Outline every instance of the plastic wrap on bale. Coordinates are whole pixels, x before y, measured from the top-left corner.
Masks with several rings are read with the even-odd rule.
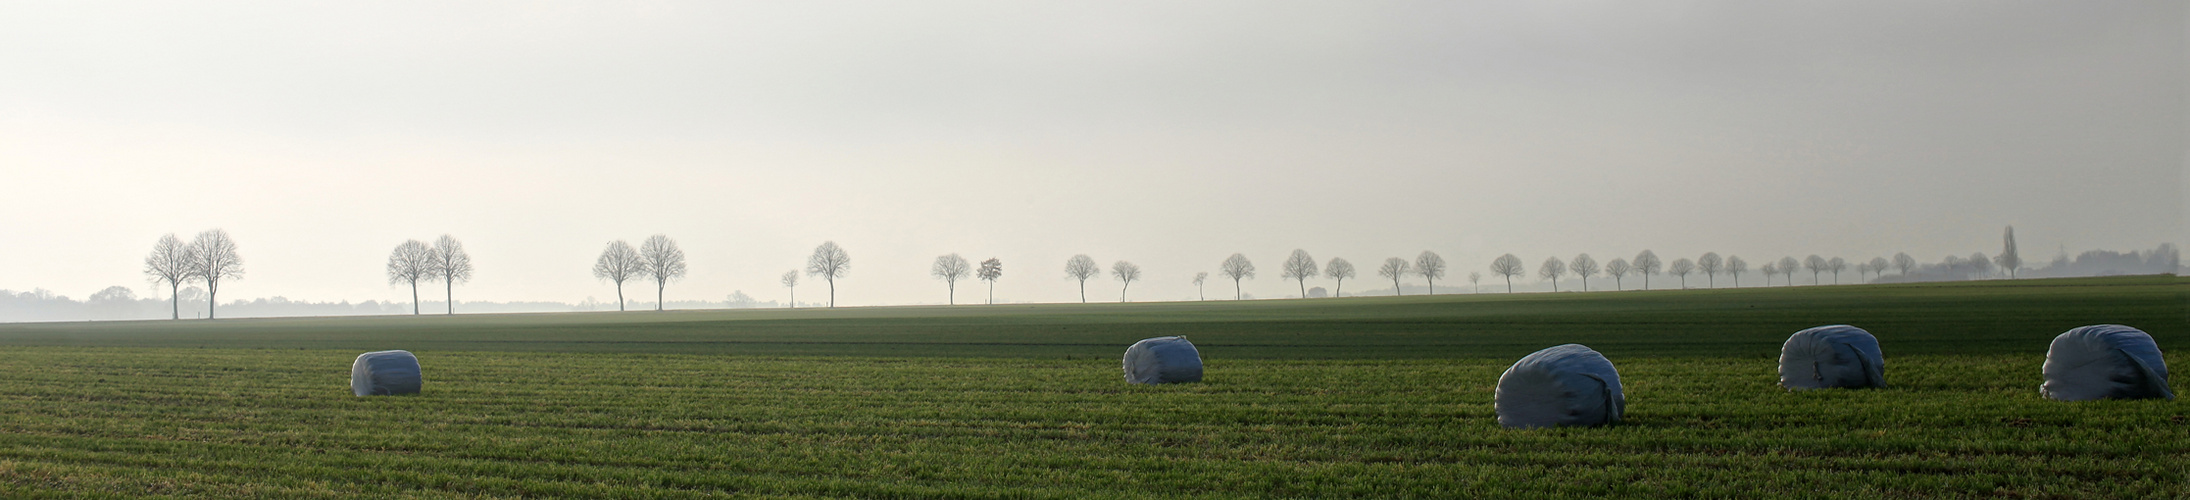
[[[2121,325],[2092,325],[2073,329],[2058,336],[2052,342],[2042,369],[2045,381],[2041,387],[2041,394],[2048,398],[2063,401],[2084,401],[2106,399],[2175,399],[2168,382],[2168,373],[2162,353],[2150,335],[2138,329]]]
[[[373,396],[415,394],[420,392],[422,384],[421,370],[417,359],[411,352],[400,350],[370,352],[359,355],[353,363],[352,378],[352,389],[355,396]]]
[[[1790,389],[1857,388],[1885,388],[1882,351],[1876,338],[1867,331],[1849,325],[1832,325],[1806,329],[1793,334],[1783,345],[1779,368],[1781,386]]]
[[[1156,384],[1197,382],[1202,379],[1202,362],[1195,346],[1182,336],[1146,338],[1131,345],[1122,358],[1124,377],[1128,382],[1136,384]]]
[[[1541,350],[1524,357],[1501,375],[1496,389],[1495,402],[1499,423],[1507,428],[1535,428],[1565,426],[1601,426],[1618,422],[1624,412],[1625,400],[1618,373],[1612,363],[1598,352],[1579,344],[1566,344]]]

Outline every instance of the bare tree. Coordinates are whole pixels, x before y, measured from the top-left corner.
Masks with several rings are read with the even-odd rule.
[[[833,309],[835,305],[834,296],[834,280],[844,277],[849,273],[850,260],[847,252],[832,241],[825,241],[810,255],[806,270],[808,276],[823,276],[829,285],[829,307]]]
[[[1855,269],[1859,272],[1859,281],[1867,282],[1868,278],[1867,275],[1871,270],[1870,265],[1866,262],[1859,262],[1855,265]]]
[[[1387,259],[1378,271],[1378,275],[1394,280],[1395,296],[1403,296],[1403,288],[1400,280],[1409,273],[1411,266],[1409,262],[1401,258],[1393,257]]]
[[[1100,275],[1101,270],[1098,264],[1090,257],[1084,254],[1080,254],[1069,258],[1065,268],[1068,278],[1076,279],[1079,283],[1080,294],[1082,302],[1086,303],[1084,284],[1086,280]]]
[[[146,257],[143,272],[156,282],[164,282],[170,287],[171,305],[171,319],[179,319],[179,300],[180,284],[192,279],[195,257],[190,253],[191,247],[179,239],[177,235],[171,233],[163,236],[155,245],[155,249]]]
[[[1141,267],[1123,260],[1113,263],[1111,277],[1121,282],[1121,302],[1127,302],[1127,292],[1132,282],[1140,279],[1142,275]]]
[[[241,279],[244,273],[243,262],[239,255],[236,243],[223,229],[213,229],[199,233],[191,243],[189,253],[193,258],[192,277],[206,284],[208,308],[207,320],[216,318],[217,294],[220,283],[225,280]]]
[[[1830,269],[1829,262],[1825,259],[1818,255],[1814,254],[1804,258],[1800,265],[1813,273],[1813,284],[1822,284],[1821,279],[1821,272]]]
[[[1788,256],[1783,258],[1778,261],[1779,272],[1783,275],[1783,279],[1787,286],[1793,286],[1792,278],[1792,274],[1800,269],[1801,263],[1792,257]]]
[[[1774,263],[1769,261],[1761,267],[1760,271],[1767,276],[1767,287],[1771,286],[1773,276],[1779,273],[1779,267]]]
[[[1585,253],[1576,256],[1571,262],[1570,267],[1571,271],[1582,280],[1583,287],[1583,291],[1588,291],[1588,278],[1598,273],[1600,269],[1597,262],[1591,257]]]
[[[1471,285],[1471,294],[1475,293],[1479,293],[1479,283],[1482,277],[1480,272],[1471,271],[1467,277]]]
[[[2004,246],[2002,252],[1996,256],[1994,262],[2003,270],[2008,273],[2010,279],[2015,279],[2018,270],[2022,264],[2018,251],[2012,226],[2007,226],[2004,237]]]
[[[1624,291],[1624,286],[1623,279],[1625,275],[1632,271],[1632,266],[1625,260],[1620,258],[1616,258],[1606,264],[1605,271],[1608,275],[1614,277],[1616,282],[1616,291]]]
[[[1697,270],[1707,275],[1707,288],[1715,288],[1715,275],[1724,270],[1724,262],[1720,255],[1713,252],[1708,252],[1698,258],[1695,263]]]
[[[1697,267],[1694,262],[1686,258],[1679,258],[1672,262],[1668,268],[1666,273],[1675,275],[1680,278],[1680,285],[1681,289],[1686,289],[1685,282],[1685,276],[1696,271]]]
[[[1896,254],[1893,258],[1893,266],[1898,272],[1900,276],[1906,277],[1917,267],[1918,263],[1916,259],[1904,252]]]
[[[1882,277],[1884,271],[1892,267],[1885,257],[1875,257],[1868,262],[1872,270],[1874,278]]]
[[[976,273],[977,278],[987,282],[988,288],[988,295],[987,304],[993,304],[993,287],[996,281],[1002,276],[1003,272],[1001,262],[998,258],[993,257],[981,262]]]
[[[971,275],[972,269],[970,262],[958,254],[953,253],[937,257],[931,268],[931,276],[946,281],[949,293],[948,300],[949,305],[955,305],[955,282]]]
[[[1987,256],[1980,252],[1972,254],[1967,262],[1977,279],[1984,279],[1991,277],[1992,261]]]
[[[435,276],[433,266],[434,257],[433,250],[424,243],[414,239],[400,244],[391,252],[386,268],[389,285],[409,285],[413,295],[414,316],[420,314],[417,284],[421,281],[431,281]]]
[[[1946,276],[1950,279],[1966,271],[1967,265],[1960,256],[1952,255],[1948,255],[1942,260],[1941,265]]]
[[[1255,267],[1249,259],[1240,253],[1235,253],[1223,261],[1220,265],[1220,275],[1235,280],[1235,300],[1243,300],[1243,293],[1240,282],[1243,279],[1252,279],[1255,275]]]
[[[1515,277],[1523,275],[1526,271],[1525,266],[1519,258],[1509,253],[1495,259],[1490,267],[1494,274],[1501,276],[1506,280],[1507,293],[1512,293],[1511,281]]]
[[[1297,281],[1300,289],[1300,298],[1307,298],[1305,287],[1305,280],[1316,277],[1319,273],[1315,259],[1302,249],[1295,249],[1281,266],[1281,279],[1293,279]]]
[[[1414,265],[1415,273],[1426,278],[1429,294],[1434,295],[1435,291],[1435,279],[1444,277],[1447,267],[1445,260],[1439,255],[1431,251],[1424,251],[1418,255]]]
[[[1835,274],[1835,285],[1840,284],[1839,279],[1840,274],[1848,267],[1847,261],[1840,257],[1829,258],[1826,264],[1827,269]]]
[[[1739,280],[1741,273],[1748,271],[1748,265],[1745,260],[1737,256],[1728,256],[1725,260],[1725,270],[1733,277],[1735,289],[1740,287]]]
[[[1206,280],[1209,276],[1209,272],[1198,272],[1194,277],[1192,282],[1197,288],[1197,295],[1199,300],[1206,301],[1206,296],[1203,291]]]
[[[639,248],[645,275],[657,283],[657,311],[663,311],[665,305],[664,296],[667,282],[683,278],[687,271],[685,254],[674,241],[665,235],[658,234],[649,237]]]
[[[453,315],[453,285],[467,282],[471,279],[475,269],[470,258],[460,242],[451,236],[445,234],[439,238],[432,248],[432,269],[435,279],[445,283],[447,314]]]
[[[637,250],[626,242],[619,240],[608,243],[594,265],[592,271],[596,278],[613,282],[616,286],[618,294],[619,311],[625,311],[625,300],[622,287],[625,282],[638,277],[644,274],[644,264]]]
[[[1645,279],[1645,290],[1650,289],[1650,277],[1661,270],[1663,264],[1657,256],[1651,250],[1644,250],[1637,255],[1632,262],[1633,270]]]
[[[1557,280],[1560,276],[1564,275],[1567,270],[1566,263],[1560,259],[1554,256],[1549,258],[1541,264],[1538,273],[1540,277],[1550,280],[1554,287],[1555,292],[1559,291]]]
[[[800,275],[799,270],[795,269],[785,272],[778,280],[789,289],[790,294],[789,307],[795,309],[796,307],[795,292],[795,288],[799,282]]]
[[[1353,278],[1357,275],[1354,266],[1348,261],[1342,258],[1332,258],[1325,267],[1325,277],[1337,280],[1334,289],[1334,297],[1342,297],[1343,280]]]

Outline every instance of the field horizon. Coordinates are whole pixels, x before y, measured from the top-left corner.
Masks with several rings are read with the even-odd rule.
[[[2048,340],[2071,327],[2121,323],[2151,332],[2172,364],[2185,367],[2190,279],[2150,276],[1932,284],[1598,293],[1362,298],[1190,303],[854,308],[813,311],[698,311],[0,325],[0,495],[15,497],[433,498],[702,498],[757,496],[799,498],[1581,498],[1626,497],[1793,498],[2183,498],[2190,481],[2190,408],[2175,400],[2054,402],[2037,394]],[[1617,367],[1628,398],[1625,419],[1602,428],[1500,429],[1493,399],[1499,372],[1527,352],[1572,341],[1603,351]],[[1877,333],[1885,352],[1887,389],[1794,391],[1778,388],[1773,356],[1786,336],[1804,327],[1851,323]],[[1139,386],[1121,381],[1118,357],[1132,340],[1177,333],[1196,341],[1208,367],[1203,383]],[[354,398],[347,387],[351,357],[383,348],[417,352],[427,381],[419,395]]]
[[[1208,356],[1258,358],[1518,357],[1543,346],[1547,335],[1616,355],[1775,354],[1787,334],[1810,326],[1849,324],[1871,330],[1891,353],[1981,353],[2030,351],[2006,340],[2042,342],[2077,325],[2119,323],[2143,329],[2165,344],[2190,333],[2190,277],[2142,276],[1862,285],[1507,294],[1487,294],[1224,301],[695,310],[20,323],[0,324],[0,345],[55,345],[126,347],[312,348],[690,353],[708,354],[1023,357],[1114,355],[1136,339],[1187,334]]]

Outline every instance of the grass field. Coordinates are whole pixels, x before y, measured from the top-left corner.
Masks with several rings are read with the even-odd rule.
[[[2152,332],[2178,371],[2190,357],[2190,279],[2133,277],[1950,284],[1574,294],[1539,294],[1151,304],[869,308],[828,311],[744,311],[0,325],[0,496],[515,497],[562,496],[653,498],[732,496],[947,498],[1252,497],[1537,498],[1609,496],[1780,497],[2190,498],[2190,403],[2174,401],[2049,402],[2036,395],[2047,340],[2072,326],[2123,323]],[[1498,374],[1519,355],[1567,341],[1592,345],[1617,362],[1629,395],[1627,421],[1609,428],[1514,431],[1496,427],[1491,394]],[[1791,393],[1774,387],[1777,344],[1796,329],[1830,323],[1855,323],[1881,336],[1890,389]],[[1173,333],[1193,338],[1210,364],[1206,383],[1131,387],[1120,380],[1116,357],[1131,340]],[[408,349],[420,354],[428,381],[421,396],[356,398],[347,393],[349,359],[366,349]]]

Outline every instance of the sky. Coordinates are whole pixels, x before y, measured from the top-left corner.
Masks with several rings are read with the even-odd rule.
[[[383,272],[389,252],[406,239],[460,238],[478,267],[458,300],[612,301],[616,290],[589,273],[607,242],[668,234],[688,253],[690,275],[665,290],[669,300],[720,300],[734,291],[781,301],[780,277],[826,240],[848,249],[853,268],[836,286],[840,305],[944,303],[946,287],[927,273],[939,254],[1003,260],[998,301],[1078,301],[1063,264],[1074,254],[1138,263],[1147,274],[1127,292],[1133,300],[1193,300],[1191,277],[1238,251],[1260,268],[1243,291],[1267,298],[1299,293],[1278,267],[1292,249],[1351,260],[1361,271],[1348,290],[1375,288],[1377,262],[1434,250],[1451,263],[1450,284],[1512,252],[1534,267],[1547,257],[1730,254],[1756,261],[1814,254],[1862,260],[1904,251],[1922,260],[2000,250],[2003,227],[2014,225],[2025,260],[2041,262],[2064,248],[2129,250],[2190,241],[2190,81],[2186,3],[1934,1],[1094,2],[16,2],[0,3],[0,201],[0,289],[44,288],[78,298],[117,284],[152,295],[140,264],[160,235],[223,228],[238,241],[248,273],[222,286],[222,299],[408,300]],[[1089,281],[1089,300],[1118,300],[1117,282]],[[978,300],[980,284],[964,283],[958,301]],[[1211,280],[1208,296],[1230,295],[1232,284]],[[826,293],[810,278],[800,300]]]

